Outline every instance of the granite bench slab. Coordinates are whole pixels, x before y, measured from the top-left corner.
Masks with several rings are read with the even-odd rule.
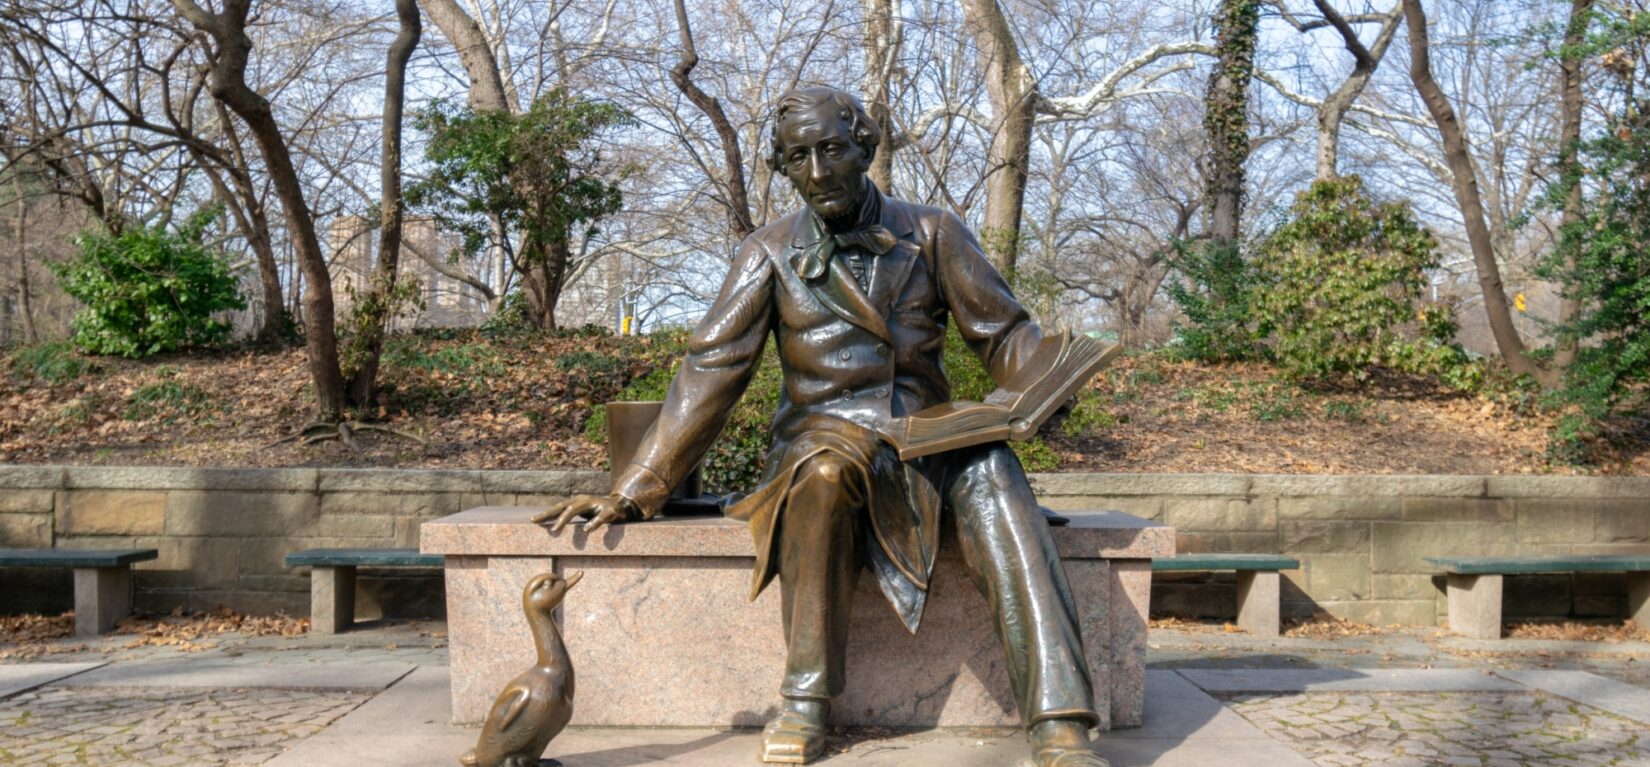
[[[1197,553],[1152,560],[1153,572],[1176,571],[1236,571],[1237,625],[1250,633],[1262,636],[1278,636],[1281,632],[1281,582],[1279,571],[1300,568],[1299,559],[1279,555],[1231,553]]]
[[[557,534],[529,521],[536,508],[484,507],[427,522],[421,528],[421,551],[444,555],[454,717],[456,723],[480,723],[503,683],[534,662],[533,644],[519,603],[522,586],[537,573],[582,571],[586,574],[561,607],[562,636],[578,672],[580,695],[573,724],[597,726],[759,726],[775,713],[785,651],[776,587],[749,602],[753,547],[745,524],[721,517],[671,518],[608,527],[591,537],[575,524]],[[982,599],[963,571],[953,537],[947,534],[920,629],[914,636],[905,629],[869,577],[861,578],[850,629],[847,689],[832,708],[840,724],[903,727],[1019,725],[1003,655]],[[1072,585],[1098,710],[1108,728],[1140,725],[1152,559],[1174,554],[1174,529],[1119,512],[1060,512],[1072,521],[1051,531]]]
[[[154,549],[0,549],[0,567],[49,567],[73,569],[74,586],[75,630],[77,636],[96,636],[112,630],[117,622],[131,614],[132,602],[131,564],[158,559],[158,550]]]
[[[311,567],[311,634],[336,634],[347,630],[354,624],[356,567],[390,567],[441,568],[445,559],[441,555],[420,553],[417,549],[382,549],[334,548],[330,549],[312,549],[289,553],[284,560],[288,567]]]
[[[1446,575],[1449,623],[1451,630],[1476,639],[1499,639],[1502,635],[1502,604],[1504,575],[1582,572],[1625,572],[1627,576],[1629,618],[1642,626],[1650,625],[1650,553],[1645,554],[1506,557],[1430,557],[1425,559]]]

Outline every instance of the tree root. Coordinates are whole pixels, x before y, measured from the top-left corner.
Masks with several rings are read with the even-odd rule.
[[[361,447],[354,437],[357,433],[367,431],[382,433],[412,441],[427,447],[427,441],[413,434],[381,425],[351,421],[332,423],[317,421],[307,424],[294,433],[266,445],[265,450],[296,440],[301,448],[337,439],[355,452],[361,452]]]

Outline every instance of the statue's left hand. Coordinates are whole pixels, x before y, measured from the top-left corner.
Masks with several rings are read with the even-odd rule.
[[[531,521],[536,524],[544,524],[554,520],[550,531],[558,533],[575,517],[583,517],[589,520],[584,527],[586,533],[593,533],[610,524],[626,522],[631,518],[631,504],[625,499],[616,495],[603,496],[580,494],[566,499],[531,517]]]

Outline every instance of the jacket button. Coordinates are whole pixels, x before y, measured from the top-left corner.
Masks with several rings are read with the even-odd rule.
[[[853,393],[849,390],[845,389],[841,391],[840,396],[842,400],[853,400]]]
[[[875,353],[879,355],[885,355],[889,353],[889,348],[887,344],[880,344],[875,347]]]
[[[888,396],[888,388],[879,388],[876,393],[879,398],[883,398]]]
[[[846,361],[852,359],[852,354],[851,350],[847,349],[842,349],[839,354],[840,359]]]

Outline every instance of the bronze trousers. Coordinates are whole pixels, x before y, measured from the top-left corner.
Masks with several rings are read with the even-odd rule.
[[[1008,674],[1022,722],[1027,726],[1046,719],[1067,718],[1097,724],[1090,680],[1083,653],[1075,605],[1048,528],[1016,455],[1003,443],[961,450],[939,457],[938,486],[955,529],[964,568],[989,605],[989,618],[1005,651]],[[843,689],[847,638],[853,598],[866,558],[866,545],[874,545],[865,508],[867,478],[857,463],[826,451],[809,458],[796,474],[779,525],[777,551],[787,658],[781,693],[786,698],[828,700]]]

